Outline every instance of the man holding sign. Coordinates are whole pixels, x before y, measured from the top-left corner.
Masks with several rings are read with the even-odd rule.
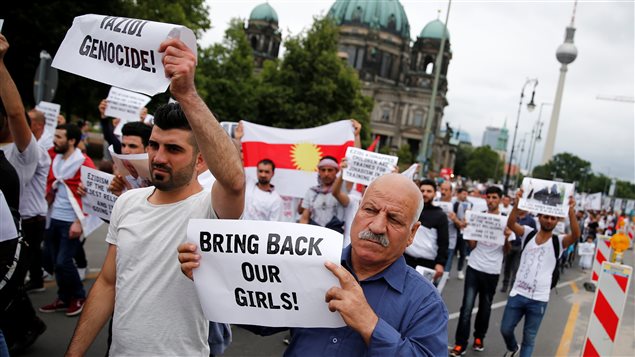
[[[194,83],[196,56],[180,39],[169,39],[159,45],[166,76],[171,78],[170,90],[172,95],[180,104],[171,103],[160,107],[155,114],[155,123],[148,148],[150,170],[153,187],[141,188],[125,192],[115,204],[106,241],[110,243],[101,273],[90,291],[84,312],[79,321],[66,356],[84,355],[86,351],[113,312],[113,336],[110,355],[209,356],[208,323],[205,319],[192,282],[181,275],[178,264],[173,256],[178,245],[186,240],[186,228],[190,218],[215,218],[234,219],[239,218],[243,210],[245,179],[238,152],[230,139],[197,93]],[[199,185],[196,173],[206,162],[216,179],[211,195]]]
[[[479,300],[478,312],[475,320],[473,349],[477,351],[484,351],[484,339],[488,329],[492,303],[501,270],[504,252],[507,252],[510,248],[509,238],[512,234],[511,230],[505,226],[506,219],[502,217],[499,208],[502,193],[501,189],[495,186],[490,186],[486,191],[487,213],[474,213],[470,210],[467,214],[467,226],[464,233],[464,238],[472,250],[468,262],[464,287],[464,293],[455,338],[455,348],[450,352],[450,356],[459,356],[465,354],[468,342],[470,329],[472,312],[477,296]]]
[[[324,298],[330,311],[339,312],[347,326],[339,328],[293,328],[291,342],[285,353],[286,356],[358,356],[367,355],[390,356],[412,355],[421,356],[439,356],[447,353],[447,329],[448,313],[442,300],[433,285],[413,269],[407,266],[403,257],[404,250],[413,240],[420,223],[418,219],[423,207],[421,196],[416,187],[408,178],[399,174],[387,174],[373,181],[367,189],[354,219],[351,230],[351,244],[343,250],[341,266],[328,261],[325,266],[338,278],[340,285],[327,290]],[[192,270],[199,267],[200,254],[196,252],[196,245],[190,243],[179,246],[179,259],[183,273],[192,279]],[[245,327],[264,336],[281,331],[285,328],[267,328],[255,326]]]

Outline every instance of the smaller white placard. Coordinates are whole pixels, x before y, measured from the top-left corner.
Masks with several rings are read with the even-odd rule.
[[[53,138],[57,124],[57,119],[60,113],[61,107],[59,104],[44,101],[40,101],[36,106],[36,110],[40,111],[44,114],[46,122],[44,131],[43,136],[48,134]]]
[[[110,220],[112,210],[117,197],[110,192],[108,188],[114,176],[82,165],[81,170],[81,181],[85,188],[87,194],[82,199],[82,206],[85,213],[94,215],[107,220]]]
[[[500,215],[471,211],[466,211],[466,217],[467,225],[464,230],[463,234],[464,240],[482,241],[503,246],[505,242],[504,228],[505,229],[508,217]]]
[[[120,118],[122,123],[124,123],[135,121],[141,121],[140,115],[142,110],[151,98],[143,94],[138,93],[115,87],[111,87],[107,99],[107,104],[104,115],[115,118]]]
[[[343,170],[343,179],[347,181],[361,184],[368,185],[378,177],[388,173],[392,172],[398,161],[399,157],[381,154],[353,147],[348,147],[346,153],[347,163],[348,167]]]
[[[589,210],[601,210],[602,208],[602,193],[600,192],[599,192],[587,195],[584,199],[584,206],[583,204],[584,209]]]
[[[588,243],[584,242],[586,243],[579,243],[578,246],[578,255],[582,256],[593,255],[595,254],[595,244],[593,243]]]
[[[128,182],[132,185],[132,188],[147,187],[151,181],[148,157],[148,153],[138,154],[129,154],[131,155],[116,154],[113,149],[112,144],[109,148],[109,150],[115,166],[115,172],[120,175],[124,176]]]
[[[453,211],[453,204],[452,202],[440,201],[433,201],[433,205],[441,208],[446,215],[451,212]]]
[[[551,181],[525,177],[522,183],[523,195],[518,204],[518,208],[524,210],[547,215],[559,217],[566,217],[569,210],[569,198],[574,194],[574,185],[570,183]]]

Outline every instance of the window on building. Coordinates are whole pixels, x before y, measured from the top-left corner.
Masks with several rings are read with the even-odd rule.
[[[418,127],[421,127],[423,123],[423,112],[419,111],[415,111],[413,117],[411,125]]]
[[[364,48],[357,48],[356,56],[355,61],[355,68],[359,70],[360,69],[362,69],[364,56]]]
[[[434,65],[432,62],[431,62],[427,63],[427,64],[425,68],[425,73],[428,74],[432,74]]]
[[[258,44],[258,40],[256,36],[252,36],[251,39],[251,46],[253,50],[258,50],[257,46]]]
[[[379,119],[383,122],[390,122],[390,114],[391,110],[388,108],[383,108],[382,111],[381,119]]]
[[[392,64],[392,56],[388,53],[384,52],[382,56],[382,59],[380,72],[380,76],[386,78],[390,78],[390,71]]]
[[[361,20],[362,12],[362,8],[361,6],[357,6],[352,15],[352,21],[355,22],[360,22]]]

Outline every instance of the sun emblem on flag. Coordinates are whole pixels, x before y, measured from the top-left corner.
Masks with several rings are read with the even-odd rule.
[[[291,155],[292,161],[295,167],[299,170],[305,171],[312,172],[316,171],[317,165],[322,155],[321,149],[314,144],[306,142],[301,142],[293,145],[291,149]]]

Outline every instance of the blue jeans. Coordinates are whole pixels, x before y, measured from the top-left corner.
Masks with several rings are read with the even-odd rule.
[[[3,333],[1,329],[0,330],[0,357],[10,357],[7,344]]]
[[[55,275],[58,288],[58,298],[67,304],[73,299],[85,298],[85,291],[73,259],[81,245],[80,239],[69,239],[69,230],[72,223],[54,219],[51,219],[50,227],[46,231],[47,238],[50,244],[51,258],[54,263]]]
[[[533,352],[536,336],[547,307],[547,302],[533,300],[520,295],[516,295],[508,298],[501,324],[501,333],[503,337],[508,351],[514,351],[518,344],[513,331],[523,316],[525,316],[525,321],[523,331],[523,338],[520,353],[520,357],[530,357]]]
[[[488,329],[492,303],[498,281],[499,275],[481,272],[472,268],[468,265],[466,272],[464,287],[464,292],[460,314],[456,332],[455,339],[457,345],[466,346],[468,341],[471,323],[471,317],[477,294],[479,301],[479,308],[476,317],[474,327],[474,337],[484,339]]]
[[[446,263],[444,269],[444,271],[449,273],[451,271],[454,255],[455,257],[456,250],[456,246],[455,248],[451,248],[453,249],[448,248],[448,254]]]

